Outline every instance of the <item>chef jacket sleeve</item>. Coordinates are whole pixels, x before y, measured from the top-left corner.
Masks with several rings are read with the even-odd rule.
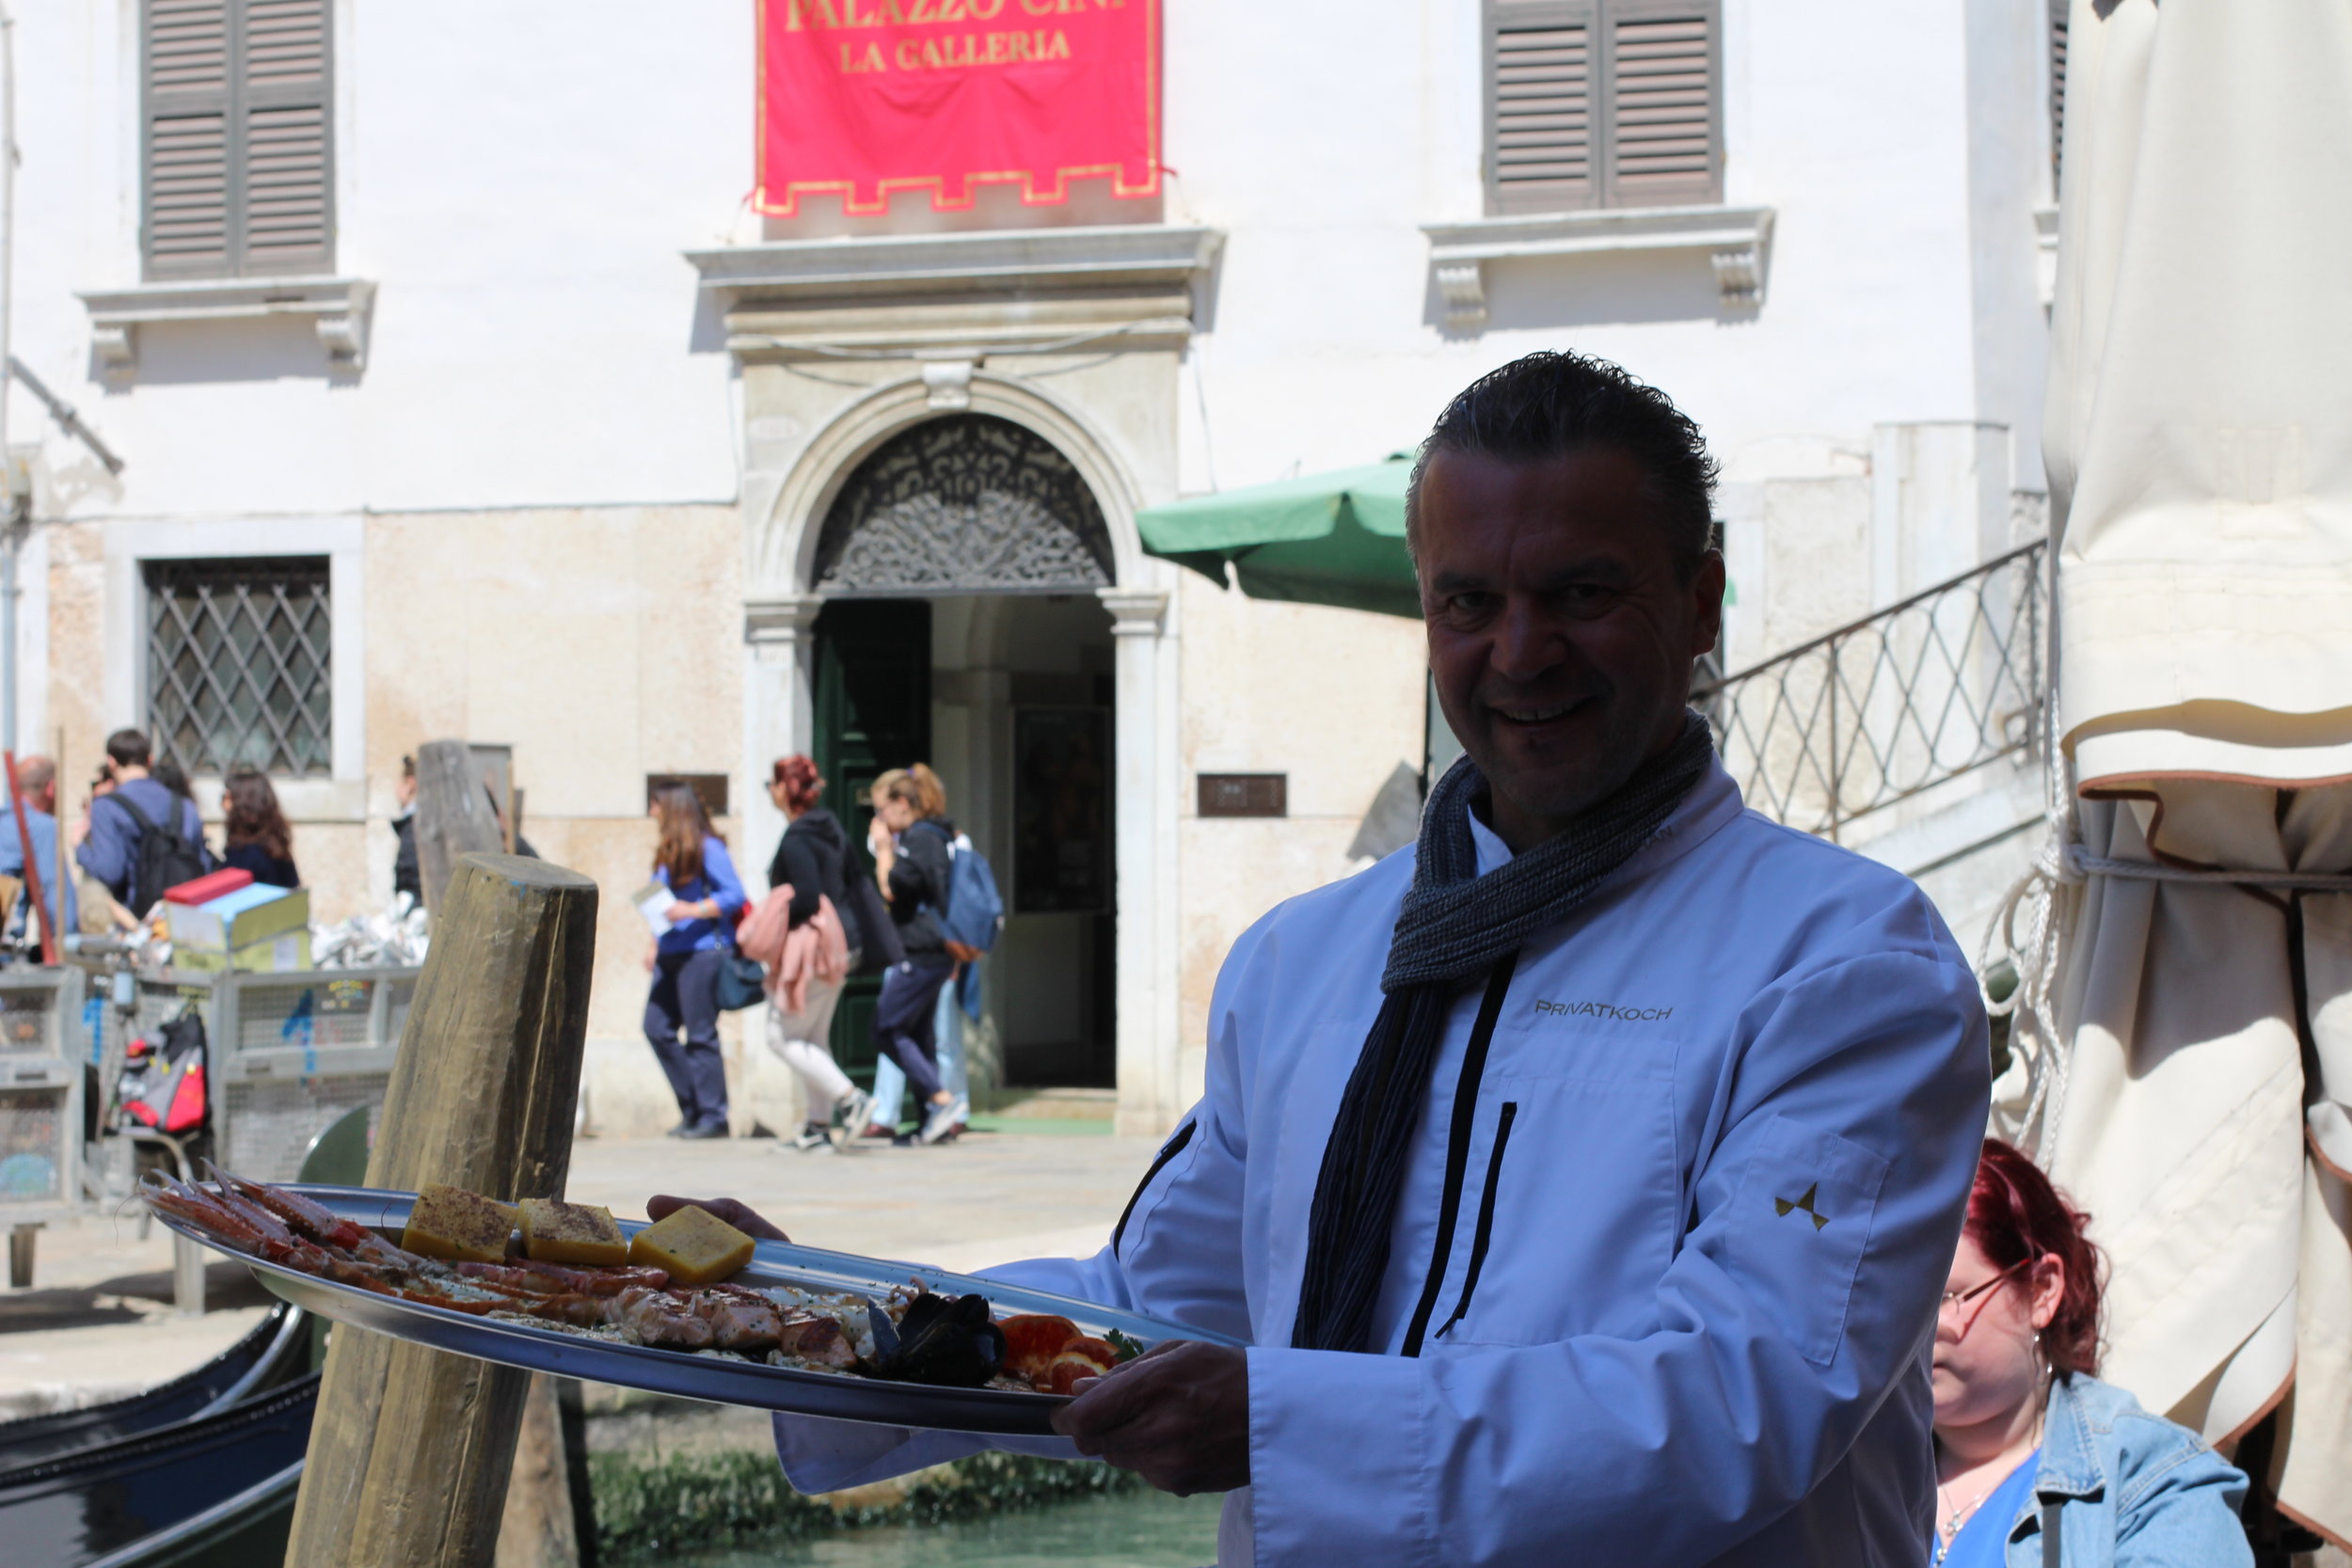
[[[1249,1326],[1240,1256],[1244,1152],[1236,1037],[1226,998],[1227,979],[1240,967],[1229,959],[1211,1012],[1217,1025],[1207,1076],[1208,1093],[1181,1121],[1149,1166],[1115,1227],[1111,1242],[1091,1259],[1034,1259],[981,1271],[986,1277],[1163,1318],[1238,1339],[1248,1338]],[[1068,1439],[995,1437],[781,1415],[773,1420],[779,1459],[795,1490],[813,1493],[866,1484],[992,1448],[1055,1458],[1079,1458]],[[1251,943],[1254,932],[1236,946],[1236,955]]]
[[[1973,978],[1945,942],[1850,955],[1788,977],[1759,994],[1740,1017],[1739,1055],[1689,1179],[1687,1232],[1655,1291],[1654,1331],[1631,1338],[1589,1335],[1528,1346],[1448,1348],[1415,1358],[1259,1348],[1249,1351],[1250,1437],[1257,1565],[1361,1561],[1706,1563],[1789,1511],[1839,1463],[1898,1381],[1915,1374],[1950,1263],[1983,1132],[1988,1087],[1987,1031]],[[1561,1195],[1560,1224],[1575,1224],[1571,1193]]]

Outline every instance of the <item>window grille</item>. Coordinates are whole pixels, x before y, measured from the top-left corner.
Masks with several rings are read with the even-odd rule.
[[[148,277],[156,280],[325,273],[333,268],[331,27],[327,0],[145,0],[141,8],[144,156],[143,249]]]
[[[191,775],[250,767],[279,776],[325,776],[331,770],[330,569],[325,557],[148,562],[148,727],[158,757],[175,762]]]
[[[1703,203],[1722,199],[1720,9],[1718,0],[1486,0],[1487,187],[1489,210],[1500,214]]]

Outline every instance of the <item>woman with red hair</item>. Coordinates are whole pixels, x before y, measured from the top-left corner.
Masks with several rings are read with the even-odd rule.
[[[2129,1393],[2097,1381],[2101,1267],[2086,1222],[2027,1157],[1999,1139],[1986,1140],[1938,1319],[1931,1363],[1938,1499],[1931,1560],[1941,1568],[2229,1568],[2253,1560],[2237,1518],[2247,1480],[2192,1433],[2142,1409]]]
[[[770,787],[771,799],[788,822],[768,872],[771,888],[790,885],[789,926],[798,928],[815,917],[822,900],[830,900],[844,928],[852,974],[858,966],[864,934],[847,891],[849,841],[838,820],[818,803],[827,784],[811,757],[798,752],[774,762]],[[871,1101],[839,1069],[829,1047],[832,1022],[844,981],[812,977],[797,1012],[772,993],[767,1012],[770,1047],[799,1074],[803,1084],[804,1119],[792,1146],[803,1151],[832,1148],[832,1126],[837,1113],[850,1138],[864,1131]]]

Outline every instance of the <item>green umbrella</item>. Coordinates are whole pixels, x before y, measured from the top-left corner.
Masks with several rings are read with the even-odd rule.
[[[1225,585],[1228,562],[1242,591],[1252,597],[1334,605],[1419,619],[1421,613],[1415,574],[1405,542],[1405,497],[1412,455],[1399,452],[1384,462],[1208,495],[1139,512],[1136,518],[1145,551],[1192,568]]]

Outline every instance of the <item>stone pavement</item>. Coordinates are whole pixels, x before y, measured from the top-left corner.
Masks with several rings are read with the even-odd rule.
[[[834,1153],[801,1153],[779,1140],[583,1139],[575,1146],[568,1196],[637,1218],[651,1193],[739,1196],[805,1243],[964,1272],[1025,1256],[1090,1254],[1103,1244],[1156,1149],[1152,1140],[974,1131],[955,1143],[928,1148],[861,1145]],[[0,1419],[99,1402],[179,1375],[227,1348],[258,1320],[267,1300],[239,1266],[222,1261],[208,1268],[208,1311],[200,1320],[172,1313],[169,1234],[157,1226],[141,1241],[135,1218],[91,1215],[52,1225],[40,1236],[34,1289],[0,1291]]]

